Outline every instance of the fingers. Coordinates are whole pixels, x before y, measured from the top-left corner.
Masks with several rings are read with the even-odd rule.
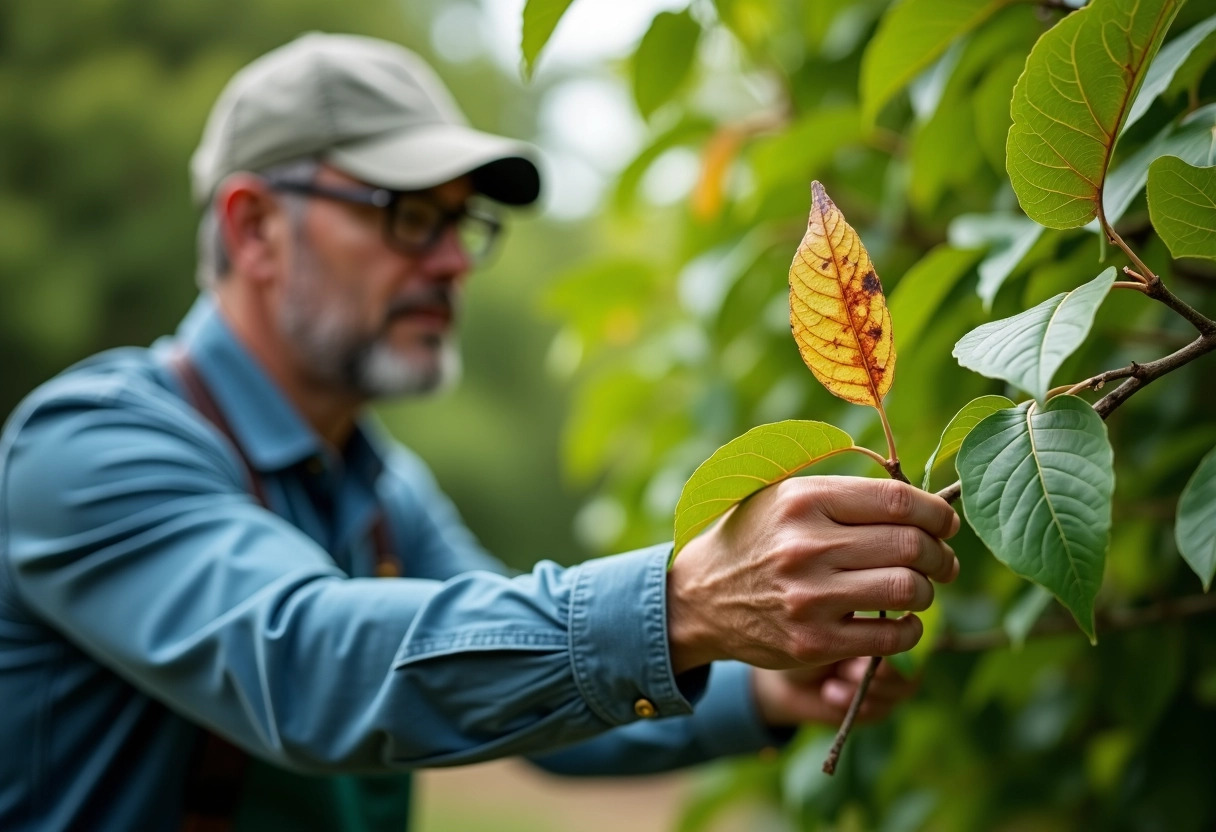
[[[934,537],[946,539],[954,535],[959,527],[959,518],[950,505],[939,497],[895,480],[880,480],[856,477],[831,477],[831,488],[824,488],[820,501],[821,509],[830,519],[845,525],[870,524],[893,524],[917,526]]]
[[[916,570],[902,567],[887,567],[843,572],[833,579],[830,589],[831,594],[828,603],[834,603],[841,612],[850,612],[858,610],[883,610],[922,611],[928,609],[934,599],[934,589],[929,579]],[[864,653],[852,655],[873,655]]]
[[[923,632],[923,625],[917,616],[909,614],[896,618],[853,618],[840,622],[834,632],[833,645],[838,659],[842,657],[869,656],[888,656],[911,649],[919,640]]]
[[[853,570],[864,570],[884,567],[901,566],[912,569],[940,583],[952,582],[958,573],[958,562],[952,547],[915,526],[899,525],[874,525],[870,526],[851,526],[840,530],[839,539],[828,557],[828,562],[838,569]]]

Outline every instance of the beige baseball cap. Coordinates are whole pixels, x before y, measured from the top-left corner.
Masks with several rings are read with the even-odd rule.
[[[476,191],[505,204],[524,205],[537,200],[540,184],[536,149],[522,142],[472,129],[440,79],[420,57],[397,44],[362,36],[309,33],[264,55],[238,72],[228,83],[210,113],[200,144],[191,160],[192,194],[198,204],[207,202],[222,179],[235,171],[254,171],[283,162],[313,156],[375,186],[398,190],[423,190],[469,173]]]

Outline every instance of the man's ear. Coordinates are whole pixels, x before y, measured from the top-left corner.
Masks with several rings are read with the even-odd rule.
[[[263,179],[248,173],[236,173],[226,178],[218,188],[215,201],[217,220],[228,253],[231,271],[260,282],[272,281],[280,271],[282,254],[281,248],[286,224],[281,204]]]

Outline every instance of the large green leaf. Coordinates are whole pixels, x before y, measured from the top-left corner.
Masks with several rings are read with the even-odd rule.
[[[950,44],[961,35],[974,29],[1003,7],[1010,4],[1011,0],[903,0],[888,11],[882,19],[876,33],[867,46],[862,61],[860,84],[864,119],[871,124],[884,104],[942,55]]]
[[[997,395],[990,395],[976,398],[966,404],[950,421],[945,428],[937,446],[926,463],[921,489],[929,491],[931,476],[936,467],[950,459],[958,450],[965,438],[978,423],[995,411],[1015,407],[1014,402],[1006,397]]]
[[[1150,217],[1154,227],[1174,257],[1196,257],[1216,259],[1216,167],[1195,167],[1174,156],[1163,156],[1152,163],[1149,169],[1147,192]]]
[[[1175,537],[1178,548],[1183,557],[1201,579],[1205,592],[1209,590],[1216,571],[1216,448],[1205,456],[1183,490],[1178,507]]]
[[[1180,0],[1095,0],[1086,7],[1073,13],[1043,35],[1030,54],[1026,67],[1015,88],[1011,110],[1013,121],[1007,140],[1007,168],[1019,201],[1028,216],[1046,226],[1063,229],[1084,225],[1098,213],[1103,184],[1115,142],[1144,76],[1181,4]]]
[[[1109,267],[1094,279],[1072,291],[1059,294],[1030,309],[1011,317],[981,325],[958,341],[952,352],[961,365],[988,377],[1006,380],[1033,395],[1042,403],[1055,373],[1064,361],[1084,340],[1092,325],[1095,314],[1115,280],[1115,267]]]
[[[963,441],[957,460],[962,489],[963,509],[968,522],[996,557],[1016,573],[1050,590],[1072,613],[1084,632],[1094,641],[1093,603],[1101,583],[1111,523],[1114,482],[1113,456],[1103,421],[1087,402],[1072,396],[1058,396],[1037,410],[1032,402],[994,413],[982,421]]]
[[[813,421],[789,420],[754,428],[718,449],[696,469],[685,485],[676,507],[673,557],[702,530],[735,505],[761,489],[782,480],[815,463],[850,449],[854,443],[847,433],[829,424]]]
[[[688,76],[692,67],[702,27],[694,20],[687,10],[679,13],[661,12],[655,17],[633,56],[633,90],[635,101],[642,115],[648,117],[675,94]]]
[[[1216,31],[1216,15],[1213,15],[1180,35],[1162,48],[1145,75],[1143,84],[1128,114],[1123,130],[1135,123],[1150,107],[1154,99],[1169,87],[1176,73],[1199,44],[1204,41],[1209,34]]]
[[[521,47],[523,59],[522,68],[525,77],[530,78],[534,72],[538,56],[551,37],[558,24],[574,0],[526,0],[522,15],[522,26]]]

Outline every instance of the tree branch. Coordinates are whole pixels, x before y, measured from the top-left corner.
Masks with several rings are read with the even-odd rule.
[[[1165,621],[1176,620],[1216,613],[1216,594],[1203,594],[1168,599],[1140,608],[1114,609],[1097,613],[1095,620],[1096,632],[1107,633],[1133,629]],[[978,652],[1011,646],[1010,637],[1001,627],[988,630],[968,633],[945,633],[933,646],[937,652]],[[1041,619],[1030,631],[1029,638],[1072,633],[1082,635],[1072,616],[1059,615]]]
[[[1160,359],[1142,364],[1133,363],[1127,367],[1112,370],[1094,377],[1095,385],[1091,385],[1091,389],[1099,389],[1106,381],[1118,378],[1128,378],[1124,383],[1093,404],[1093,408],[1104,420],[1135,392],[1160,377],[1216,349],[1216,326],[1211,333],[1202,335],[1183,348]]]
[[[1193,325],[1203,336],[1216,336],[1216,322],[1208,318],[1183,301],[1172,293],[1157,276],[1151,274],[1147,282],[1145,294],[1169,307]]]
[[[1083,386],[1093,390],[1101,389],[1109,381],[1126,378],[1125,382],[1093,404],[1093,408],[1104,420],[1134,393],[1158,378],[1216,349],[1216,325],[1195,311],[1195,315],[1212,325],[1212,332],[1204,334],[1184,347],[1160,359],[1144,363],[1133,362],[1127,366],[1104,372],[1089,379]],[[961,493],[961,483],[957,481],[937,492],[938,496],[950,503],[956,502]],[[1157,285],[1168,293],[1158,281]],[[1154,290],[1150,284],[1150,293]],[[1072,390],[1082,385],[1075,385]]]

